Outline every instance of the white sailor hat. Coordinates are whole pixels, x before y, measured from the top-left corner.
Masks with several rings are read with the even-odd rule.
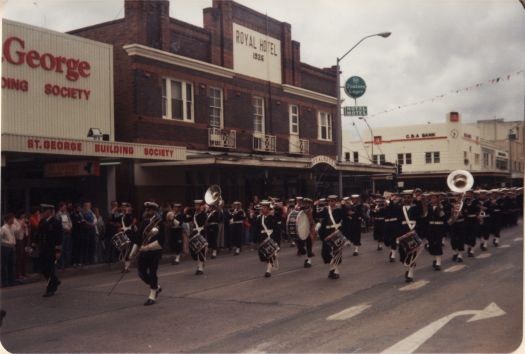
[[[180,203],[173,203],[173,207],[182,207],[182,204]]]
[[[55,208],[54,205],[48,204],[40,204],[40,207],[41,211],[52,210],[56,209]]]
[[[325,203],[326,202],[326,198],[320,198],[319,201],[319,203]]]
[[[194,200],[194,204],[196,205],[200,205],[203,204],[203,200],[197,199],[198,200]]]
[[[122,202],[121,205],[123,207],[131,207],[131,203],[127,202]]]
[[[349,200],[351,198],[349,197],[343,197],[342,200],[345,201]]]
[[[261,206],[268,206],[268,208],[271,204],[270,201],[266,200],[262,200],[259,204]]]
[[[305,199],[301,196],[297,196],[295,199],[299,201]]]
[[[353,194],[352,193],[351,198],[354,199],[360,198],[360,195],[358,194]]]
[[[337,200],[338,198],[338,196],[336,195],[329,195],[327,198],[327,200]]]
[[[412,195],[414,192],[414,190],[403,190],[401,194],[406,195]]]
[[[241,205],[241,202],[239,201],[235,201],[234,200],[233,205]]]
[[[309,198],[304,198],[303,201],[305,203],[313,203],[313,200]]]
[[[154,202],[149,202],[149,201],[144,203],[144,206],[147,210],[148,208],[151,209],[158,209],[159,207],[159,205],[158,204]]]

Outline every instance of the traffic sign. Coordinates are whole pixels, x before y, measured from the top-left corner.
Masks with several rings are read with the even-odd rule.
[[[344,116],[367,116],[367,106],[345,106],[344,109]]]
[[[351,76],[346,82],[344,88],[346,94],[351,97],[355,99],[360,97],[365,93],[366,89],[366,84],[364,80],[360,77],[358,76]]]

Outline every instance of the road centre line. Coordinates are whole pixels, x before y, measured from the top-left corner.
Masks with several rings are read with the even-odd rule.
[[[492,254],[490,253],[483,253],[475,257],[477,259],[482,259],[491,257]]]

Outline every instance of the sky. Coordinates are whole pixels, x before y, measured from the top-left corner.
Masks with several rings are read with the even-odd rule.
[[[362,77],[367,83],[366,93],[356,101],[358,105],[368,107],[368,122],[373,127],[444,122],[447,112],[459,111],[465,123],[484,119],[503,118],[507,120],[523,120],[525,114],[525,8],[518,0],[268,0],[236,0],[242,4],[292,26],[292,39],[301,42],[301,61],[321,68],[336,65],[336,58],[340,57],[363,37],[382,32],[393,32],[389,38],[372,37],[364,41],[341,61],[342,82],[354,75]],[[123,17],[124,0],[1,0],[5,18],[63,32]],[[203,27],[202,9],[211,6],[212,0],[170,0],[170,16]],[[355,137],[356,130],[367,132],[364,122],[352,117],[343,117],[343,127]],[[346,97],[344,105],[354,105],[354,101],[342,92],[342,97]]]

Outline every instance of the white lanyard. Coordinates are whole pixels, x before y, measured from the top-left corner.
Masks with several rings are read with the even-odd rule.
[[[262,226],[264,230],[264,234],[265,232],[268,237],[272,236],[273,230],[268,230],[268,228],[266,226],[264,221],[265,217],[266,216],[262,215],[261,222]]]
[[[197,214],[198,213],[195,213],[193,218],[194,220],[195,230],[196,228],[197,233],[202,235],[201,233],[204,228],[204,226],[200,226],[198,223],[196,218]]]
[[[408,225],[410,230],[413,230],[416,224],[416,221],[412,221],[409,219],[407,211],[410,206],[405,205],[404,204],[402,208],[404,216],[407,224]]]
[[[332,210],[330,206],[328,206],[328,211],[330,219],[333,225],[333,229],[334,228],[338,229],[340,226],[341,225],[336,223],[334,218],[332,214]]]

